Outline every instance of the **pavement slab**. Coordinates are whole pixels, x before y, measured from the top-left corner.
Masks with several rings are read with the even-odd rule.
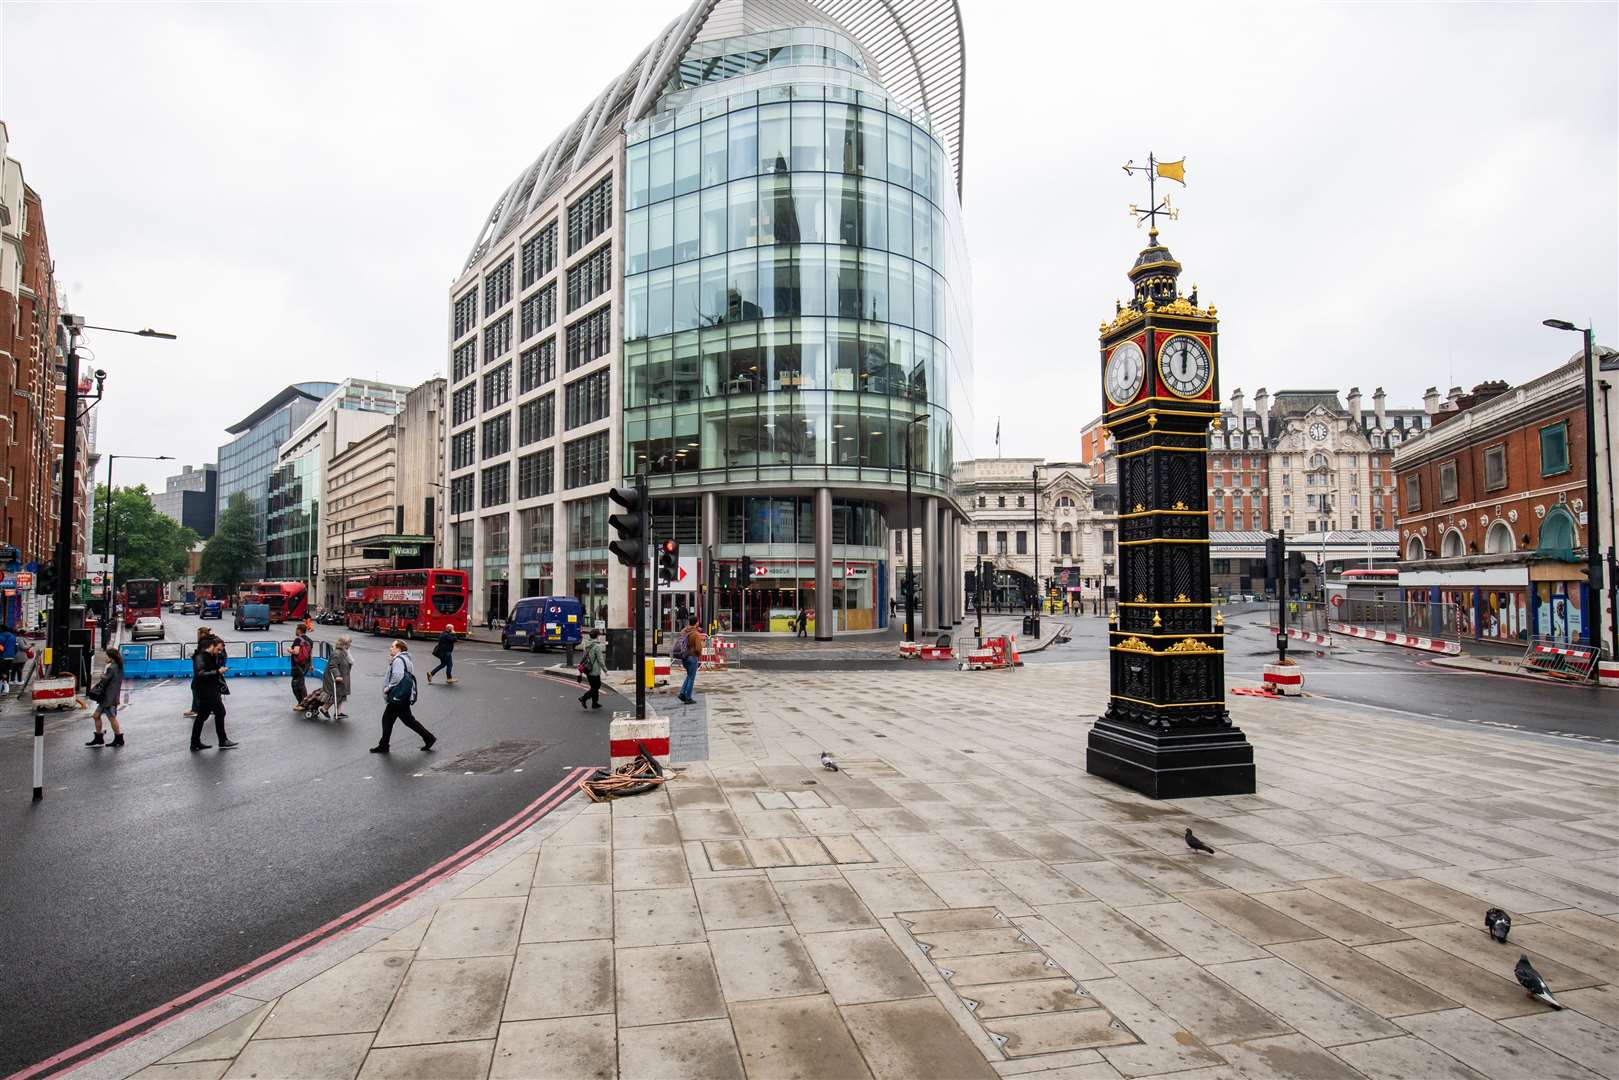
[[[1485,1080],[1481,1074],[1419,1039],[1409,1035],[1338,1046],[1333,1052],[1370,1080]]]
[[[1593,1080],[1600,1075],[1564,1056],[1547,1049],[1531,1039],[1466,1009],[1457,1009],[1402,1018],[1398,1021],[1401,1026],[1431,1045],[1493,1080]]]
[[[508,1022],[606,1013],[614,1010],[613,945],[612,940],[589,940],[531,944],[519,947],[513,968],[502,1019]]]
[[[411,966],[377,1034],[375,1046],[430,1043],[495,1037],[503,1007],[512,960],[511,956],[434,960],[417,959]]]
[[[490,1067],[489,1080],[613,1080],[617,1075],[617,1043],[615,1026],[611,1015],[525,1021],[502,1024]]]
[[[366,952],[355,955],[281,996],[253,1035],[257,1038],[282,1038],[377,1031],[410,967],[410,956],[397,952]]]
[[[1183,956],[1113,965],[1119,977],[1164,1012],[1178,1020],[1204,1043],[1210,1045],[1291,1033],[1293,1028],[1259,1007]]]
[[[1294,1034],[1225,1045],[1220,1048],[1222,1054],[1246,1077],[1267,1080],[1363,1080],[1362,1074],[1350,1067],[1326,1049],[1301,1035]],[[1418,1077],[1408,1076],[1400,1080],[1418,1080]]]
[[[1272,959],[1212,965],[1208,970],[1258,1005],[1285,1021],[1303,1035],[1324,1046],[1400,1034],[1392,1024],[1320,981],[1278,959]]]
[[[731,1017],[745,1072],[750,1077],[791,1077],[797,1080],[871,1080],[872,1074],[839,1011],[827,995],[742,1003],[732,1006]]]
[[[626,1027],[619,1030],[618,1067],[621,1080],[744,1080],[744,1071],[731,1025],[727,1020],[707,1020],[645,1027]]]
[[[251,1040],[223,1075],[231,1080],[253,1080],[271,1077],[296,1077],[302,1080],[352,1080],[360,1070],[371,1044],[370,1034],[343,1034],[295,1038]]]

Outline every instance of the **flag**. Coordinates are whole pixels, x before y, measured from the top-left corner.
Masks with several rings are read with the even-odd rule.
[[[1175,162],[1160,162],[1156,164],[1157,175],[1180,183],[1185,187],[1185,157]]]

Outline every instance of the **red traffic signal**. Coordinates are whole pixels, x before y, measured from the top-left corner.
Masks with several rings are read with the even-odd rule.
[[[679,543],[673,540],[667,540],[660,543],[658,551],[658,560],[657,573],[662,581],[671,583],[677,581],[679,577]]]

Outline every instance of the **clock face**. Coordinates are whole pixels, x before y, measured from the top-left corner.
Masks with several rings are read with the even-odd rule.
[[[1135,398],[1143,385],[1145,372],[1144,355],[1140,347],[1133,341],[1127,341],[1114,348],[1109,355],[1105,366],[1104,385],[1107,396],[1113,405],[1120,406],[1127,404]]]
[[[1327,426],[1321,421],[1316,421],[1309,426],[1308,433],[1311,439],[1319,442],[1323,441],[1327,438],[1328,432]]]
[[[1177,335],[1169,338],[1159,351],[1159,371],[1164,384],[1178,396],[1188,398],[1195,397],[1208,389],[1212,376],[1212,365],[1208,351],[1198,339],[1185,335]]]

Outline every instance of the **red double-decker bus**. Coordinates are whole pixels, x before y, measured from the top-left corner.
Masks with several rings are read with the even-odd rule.
[[[225,586],[218,584],[200,583],[193,586],[192,590],[198,602],[212,599],[223,600],[228,597],[228,590]]]
[[[164,592],[162,583],[154,579],[134,579],[125,582],[123,587],[124,597],[123,623],[126,628],[134,627],[136,619],[144,616],[161,617]]]
[[[253,583],[248,590],[260,595],[268,607],[271,621],[303,620],[308,614],[308,586],[302,581],[273,581],[267,580]]]
[[[374,571],[362,578],[351,578],[344,589],[345,621],[350,629],[376,634],[390,634],[407,637],[435,636],[447,628],[458,635],[467,633],[469,578],[465,570],[427,569]]]

